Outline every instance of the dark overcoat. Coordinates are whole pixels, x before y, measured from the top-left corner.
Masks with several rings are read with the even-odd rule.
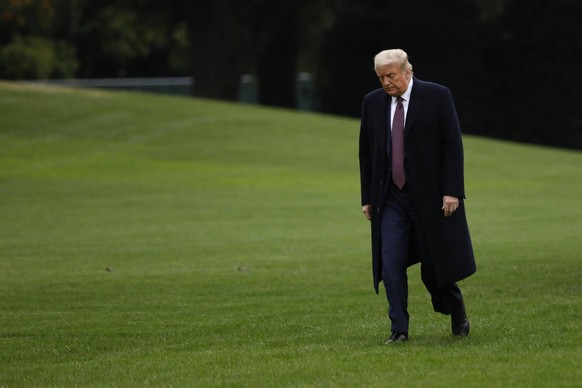
[[[408,189],[419,212],[425,238],[429,259],[433,263],[438,281],[442,285],[454,283],[471,275],[477,271],[464,206],[465,193],[464,184],[463,150],[460,126],[452,96],[448,88],[438,84],[422,81],[414,77],[405,125],[404,145],[405,149],[405,170]],[[377,293],[379,283],[382,279],[381,240],[381,222],[388,182],[391,177],[390,165],[391,135],[390,120],[391,98],[382,88],[365,95],[363,100],[359,144],[359,150],[362,205],[370,204],[372,208],[371,231],[374,287]],[[444,195],[459,197],[459,206],[452,216],[445,218],[442,209]],[[408,260],[409,266],[423,260],[412,248]]]

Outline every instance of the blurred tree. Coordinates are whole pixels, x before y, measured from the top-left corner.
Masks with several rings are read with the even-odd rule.
[[[265,20],[269,20],[272,14],[279,12],[280,21],[276,26],[272,26],[273,32],[261,31],[263,26],[256,26],[255,36],[269,35],[270,39],[266,40],[261,50],[257,53],[256,64],[256,70],[258,82],[258,96],[260,104],[292,108],[296,108],[296,99],[295,86],[297,70],[298,52],[297,40],[298,30],[298,9],[301,2],[296,2],[291,6],[287,5],[286,9],[278,9],[275,3],[266,4],[256,16],[257,22],[263,24]]]
[[[186,12],[190,35],[192,66],[192,73],[195,80],[194,92],[197,96],[235,100],[238,96],[240,75],[251,72],[256,72],[259,84],[259,100],[265,104],[291,107],[295,107],[295,96],[294,85],[296,72],[297,54],[296,36],[298,28],[297,18],[298,10],[308,2],[304,0],[219,0],[211,1],[186,1]]]
[[[78,68],[79,64],[76,58],[74,47],[65,40],[59,33],[60,22],[59,15],[66,8],[67,2],[63,0],[0,0],[0,77],[8,79],[35,78],[65,78],[74,76]]]
[[[480,111],[476,105],[484,90],[481,74],[482,70],[479,35],[482,31],[481,15],[477,2],[468,0],[419,0],[411,2],[404,2],[393,0],[374,0],[363,3],[355,0],[343,0],[343,12],[338,14],[337,20],[326,39],[317,76],[323,112],[359,117],[362,97],[368,92],[379,87],[373,68],[373,57],[379,51],[390,48],[401,48],[408,52],[416,77],[445,84],[453,91],[459,112],[466,127],[471,128],[480,124]]]
[[[187,53],[188,42],[183,33],[186,25],[180,19],[180,14],[175,8],[162,3],[149,0],[108,0],[97,2],[86,2],[76,26],[76,43],[82,63],[81,77],[96,77],[151,76],[185,74],[185,66],[173,56],[177,52]]]
[[[377,79],[373,71],[373,55],[385,48],[390,48],[385,41],[387,23],[382,15],[386,14],[389,5],[394,2],[376,0],[364,3],[353,0],[344,0],[336,3],[335,14],[335,21],[326,35],[322,46],[315,78],[320,102],[320,108],[323,112],[358,117],[360,113],[360,105],[364,94],[378,87]]]
[[[506,0],[506,7],[490,29],[495,32],[487,48],[488,83],[493,87],[490,105],[490,113],[485,134],[518,141],[576,148],[582,148],[582,114],[578,106],[577,85],[582,84],[582,75],[579,70],[582,66],[582,25],[579,20],[582,10],[582,2],[575,0]]]
[[[76,72],[78,64],[75,58],[73,48],[61,41],[55,41],[36,36],[28,36],[24,37],[17,35],[13,37],[12,42],[0,48],[0,77],[7,79],[35,79],[62,78],[70,78],[74,76]]]
[[[196,96],[234,100],[238,99],[241,74],[254,73],[258,82],[259,100],[262,104],[289,107],[296,107],[295,84],[298,71],[314,72],[322,112],[358,117],[362,95],[379,86],[373,70],[372,56],[382,49],[399,47],[408,51],[417,77],[447,85],[453,92],[463,127],[466,132],[523,141],[578,148],[582,148],[582,118],[576,106],[575,86],[580,82],[582,27],[576,17],[582,13],[582,2],[574,0],[416,0],[405,2],[394,0],[216,0],[100,0],[0,0],[0,78],[96,77],[193,75],[195,81],[193,92]]]
[[[76,75],[87,78],[121,76],[185,75],[189,72],[189,57],[186,25],[178,9],[167,4],[151,0],[104,0],[97,2],[86,0],[0,0],[0,49],[5,59],[30,58],[22,64],[28,71],[16,71],[18,63],[0,65],[0,76],[10,78],[26,76],[35,78],[40,76],[59,77],[71,77]],[[33,69],[35,62],[39,69]],[[51,57],[55,59],[54,63],[50,62]]]
[[[5,44],[10,43],[15,35],[25,36],[32,35],[53,37],[55,28],[55,16],[58,5],[58,1],[52,0],[0,0],[0,44]]]
[[[192,74],[195,82],[192,94],[203,97],[235,100],[238,95],[239,82],[241,75],[251,70],[253,62],[253,37],[250,28],[251,10],[249,6],[249,1],[240,1],[222,0],[208,1],[201,0],[186,2],[186,13],[190,42]]]

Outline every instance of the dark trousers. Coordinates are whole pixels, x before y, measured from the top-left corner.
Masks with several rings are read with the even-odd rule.
[[[464,305],[461,291],[455,283],[444,286],[439,286],[431,260],[428,253],[419,214],[406,187],[401,190],[392,184],[388,190],[387,197],[382,218],[381,232],[382,236],[382,252],[383,280],[389,305],[388,315],[391,321],[391,332],[408,333],[409,317],[408,308],[407,260],[409,253],[409,249],[412,245],[421,259],[421,276],[423,283],[430,294],[434,310],[444,314],[460,315],[464,316]]]

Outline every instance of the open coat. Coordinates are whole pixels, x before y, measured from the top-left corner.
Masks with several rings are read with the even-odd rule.
[[[451,284],[472,275],[476,270],[475,261],[464,208],[465,194],[464,190],[463,151],[460,126],[451,93],[446,87],[414,78],[405,125],[404,145],[405,149],[405,169],[408,189],[419,212],[427,247],[439,284]],[[390,165],[391,135],[390,120],[391,98],[382,88],[365,95],[363,100],[359,144],[361,187],[361,204],[372,206],[371,230],[374,286],[377,293],[379,283],[382,279],[381,240],[381,221],[388,181],[391,177]],[[441,208],[444,194],[459,197],[459,206],[452,216],[445,218]],[[412,248],[408,260],[409,266],[422,260]]]

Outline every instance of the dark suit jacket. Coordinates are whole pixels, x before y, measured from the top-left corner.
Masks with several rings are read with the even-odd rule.
[[[446,87],[414,78],[406,119],[404,144],[405,150],[405,169],[408,188],[419,212],[424,230],[429,258],[433,262],[440,285],[449,284],[468,277],[477,270],[465,214],[464,197],[463,150],[460,127],[451,93]],[[366,95],[363,100],[359,144],[361,187],[361,203],[372,205],[372,247],[374,287],[377,293],[382,272],[380,227],[388,181],[391,177],[390,166],[390,121],[391,97],[381,88]],[[444,195],[460,197],[459,209],[450,217],[445,218],[441,209]],[[412,250],[409,265],[424,260]]]

